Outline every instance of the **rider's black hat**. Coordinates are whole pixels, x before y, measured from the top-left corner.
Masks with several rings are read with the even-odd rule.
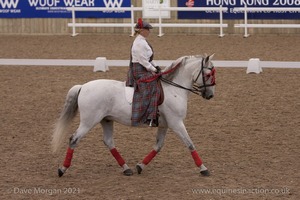
[[[135,26],[135,29],[148,29],[148,30],[153,28],[151,24],[150,26],[150,23],[147,22],[142,20],[143,19],[139,18],[138,21]]]

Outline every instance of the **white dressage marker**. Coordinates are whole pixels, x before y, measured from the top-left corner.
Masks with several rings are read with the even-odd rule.
[[[247,70],[247,74],[251,73],[255,73],[258,74],[262,72],[262,67],[260,65],[260,59],[258,58],[251,58],[248,63]]]
[[[105,72],[109,70],[106,60],[106,57],[97,57],[95,61],[94,68],[94,70],[92,71],[96,72],[100,71]]]

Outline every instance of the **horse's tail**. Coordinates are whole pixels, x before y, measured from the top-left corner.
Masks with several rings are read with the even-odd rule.
[[[82,85],[74,85],[69,91],[66,97],[64,107],[56,124],[54,130],[52,140],[52,146],[53,152],[56,152],[60,146],[62,142],[62,138],[66,135],[67,129],[73,118],[76,116],[78,108],[78,98]]]

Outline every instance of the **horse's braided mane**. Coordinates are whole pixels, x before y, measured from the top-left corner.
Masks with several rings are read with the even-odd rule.
[[[183,56],[174,61],[171,65],[166,67],[163,71],[164,72],[165,72],[174,68],[175,67],[176,67],[178,68],[173,71],[173,72],[163,75],[163,77],[167,79],[172,80],[178,72],[178,69],[185,65],[185,62],[190,59],[195,59],[204,58],[204,56],[202,55],[191,55],[189,56]],[[177,65],[181,65],[179,66],[177,67]]]

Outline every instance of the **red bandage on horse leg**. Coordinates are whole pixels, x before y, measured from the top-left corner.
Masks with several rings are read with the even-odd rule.
[[[125,163],[125,161],[124,160],[116,149],[117,148],[114,148],[110,150],[111,153],[117,161],[120,166],[122,167]]]
[[[158,151],[152,150],[144,159],[142,162],[145,166],[146,165],[156,156],[157,152]]]
[[[191,154],[194,160],[196,165],[199,167],[202,165],[202,161],[198,154],[196,150],[195,150],[191,152]]]
[[[63,166],[67,168],[69,168],[71,164],[71,162],[73,155],[74,149],[71,149],[69,146],[67,152],[67,153],[65,158]]]

